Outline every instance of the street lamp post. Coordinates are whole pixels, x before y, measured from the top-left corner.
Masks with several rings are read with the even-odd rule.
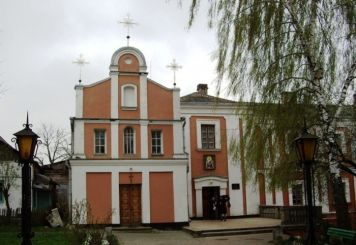
[[[318,137],[314,135],[308,133],[305,126],[302,134],[294,140],[299,160],[303,165],[304,171],[304,182],[306,186],[307,202],[307,235],[306,244],[311,245],[315,244],[315,230],[313,210],[312,175],[312,170],[311,172],[312,165],[314,161],[315,154],[317,147],[317,143]]]
[[[18,132],[14,134],[15,138],[13,139],[19,152],[20,163],[22,166],[22,198],[21,221],[21,227],[22,245],[31,245],[31,238],[33,237],[33,233],[31,231],[31,170],[30,165],[35,161],[33,160],[37,146],[39,136],[31,130],[31,126],[28,121],[28,113],[27,115],[27,121],[24,125],[25,128]]]

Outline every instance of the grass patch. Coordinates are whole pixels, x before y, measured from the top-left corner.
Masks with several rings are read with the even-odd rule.
[[[35,227],[34,229],[35,235],[32,239],[32,245],[46,245],[50,244],[63,245],[71,245],[69,234],[66,230],[62,228],[58,228],[54,229],[45,227]],[[18,234],[20,233],[20,227],[10,226],[0,226],[0,244],[13,245],[17,245],[21,244],[22,238],[18,238]]]

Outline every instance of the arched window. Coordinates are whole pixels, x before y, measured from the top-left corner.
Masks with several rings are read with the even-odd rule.
[[[124,154],[133,154],[135,153],[134,149],[135,143],[135,136],[134,131],[132,127],[126,127],[124,130]]]
[[[124,85],[122,88],[122,106],[125,107],[137,107],[137,99],[136,90],[136,86],[132,85]]]

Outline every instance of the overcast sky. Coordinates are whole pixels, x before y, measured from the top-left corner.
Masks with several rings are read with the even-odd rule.
[[[173,72],[166,67],[174,57],[183,68],[177,73],[177,86],[181,88],[181,95],[195,92],[197,83],[208,83],[210,88],[209,92],[213,94],[215,72],[212,54],[216,47],[215,33],[207,28],[204,8],[193,27],[188,30],[187,26],[190,1],[182,0],[182,7],[177,6],[178,0],[107,0],[103,1],[95,0],[0,0],[0,83],[7,90],[0,95],[0,135],[10,143],[13,134],[21,129],[26,117],[26,110],[30,115],[30,122],[34,125],[33,130],[38,129],[42,122],[69,130],[69,117],[74,116],[75,100],[74,87],[79,77],[79,69],[73,62],[81,52],[90,64],[84,67],[82,74],[83,84],[90,84],[109,76],[109,66],[112,54],[119,48],[126,45],[126,29],[117,22],[125,18],[128,12],[137,25],[130,31],[131,37],[130,45],[140,49],[145,56],[150,78],[168,87],[173,87]]]

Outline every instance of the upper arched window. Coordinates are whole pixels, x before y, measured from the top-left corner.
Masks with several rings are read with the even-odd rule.
[[[133,85],[129,84],[131,85],[126,85],[122,86],[122,107],[137,107],[137,90],[135,85]]]

